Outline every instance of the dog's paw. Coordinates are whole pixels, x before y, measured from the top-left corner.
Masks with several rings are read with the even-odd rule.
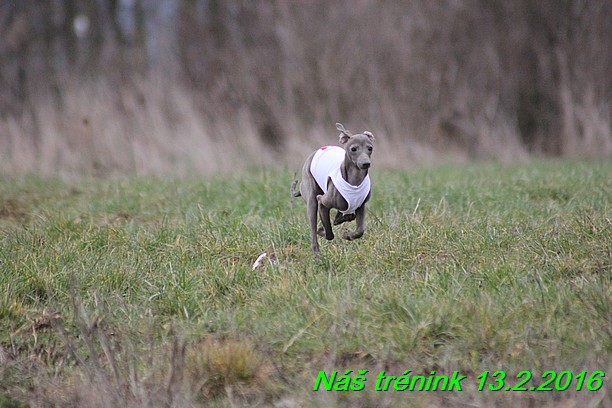
[[[354,213],[345,215],[339,212],[338,212],[334,220],[334,225],[339,225],[345,222],[349,222],[355,220],[356,216]]]
[[[326,240],[333,240],[335,236],[334,237],[333,231],[330,231],[329,235],[328,232],[327,234],[324,227],[319,227],[317,231],[317,235],[321,236],[326,238]]]
[[[352,241],[354,239],[351,233],[348,232],[343,234],[343,238],[346,240]]]
[[[362,237],[363,236],[363,232],[357,231],[353,231],[355,232],[348,232],[343,235],[343,238],[350,241],[358,239]]]

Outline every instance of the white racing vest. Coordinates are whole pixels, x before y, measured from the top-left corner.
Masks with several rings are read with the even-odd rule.
[[[369,175],[367,175],[359,186],[350,185],[342,176],[341,171],[341,165],[344,160],[346,152],[343,148],[336,146],[324,146],[317,151],[313,157],[310,167],[310,171],[320,188],[326,193],[328,189],[327,186],[328,179],[331,178],[332,182],[338,191],[347,202],[349,207],[340,213],[344,214],[351,214],[364,203],[370,191],[371,185]]]

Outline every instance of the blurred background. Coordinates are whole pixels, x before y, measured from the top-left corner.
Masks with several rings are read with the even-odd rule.
[[[103,175],[128,174],[182,175],[227,172],[273,163],[297,167],[313,148],[338,141],[334,123],[341,122],[354,133],[370,129],[377,137],[376,165],[395,167],[477,159],[512,161],[544,156],[600,157],[612,155],[612,2],[608,0],[425,0],[421,1],[377,0],[259,0],[0,0],[0,173]]]

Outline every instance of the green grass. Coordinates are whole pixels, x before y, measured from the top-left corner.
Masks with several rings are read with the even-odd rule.
[[[458,403],[509,406],[557,406],[565,401],[589,404],[610,404],[610,379],[599,392],[476,392],[476,376],[484,370],[505,370],[514,386],[518,371],[531,370],[535,386],[544,370],[610,371],[612,343],[612,161],[541,161],[528,164],[504,165],[484,163],[398,171],[374,170],[365,237],[355,242],[321,240],[322,259],[312,257],[304,203],[298,198],[291,209],[288,195],[292,172],[276,169],[257,170],[234,178],[161,179],[143,178],[67,181],[29,177],[2,179],[0,188],[0,407],[19,401],[35,406],[211,406],[293,404],[306,406],[452,406]],[[466,391],[445,393],[374,392],[375,376],[382,370],[399,375],[406,369],[419,373],[460,371],[470,377]],[[319,371],[370,370],[364,392],[311,391]],[[253,263],[262,252],[269,254],[259,269],[252,270]],[[353,222],[335,230],[355,227]]]

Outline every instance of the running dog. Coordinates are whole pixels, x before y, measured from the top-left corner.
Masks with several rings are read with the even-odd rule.
[[[338,225],[344,222],[356,220],[356,231],[345,233],[343,237],[348,240],[353,240],[362,237],[365,229],[365,216],[366,202],[370,199],[371,187],[368,171],[371,166],[371,156],[375,139],[374,135],[368,131],[354,135],[338,122],[335,127],[340,131],[339,142],[345,147],[331,146],[325,146],[312,153],[307,159],[302,170],[302,179],[299,191],[295,191],[299,180],[294,181],[291,188],[292,197],[303,197],[307,206],[307,214],[311,229],[312,249],[315,255],[319,257],[320,251],[317,235],[324,235],[327,240],[333,240],[334,236],[330,219],[330,212],[332,208],[337,210],[333,224]],[[317,212],[319,212],[323,228],[317,229]]]

